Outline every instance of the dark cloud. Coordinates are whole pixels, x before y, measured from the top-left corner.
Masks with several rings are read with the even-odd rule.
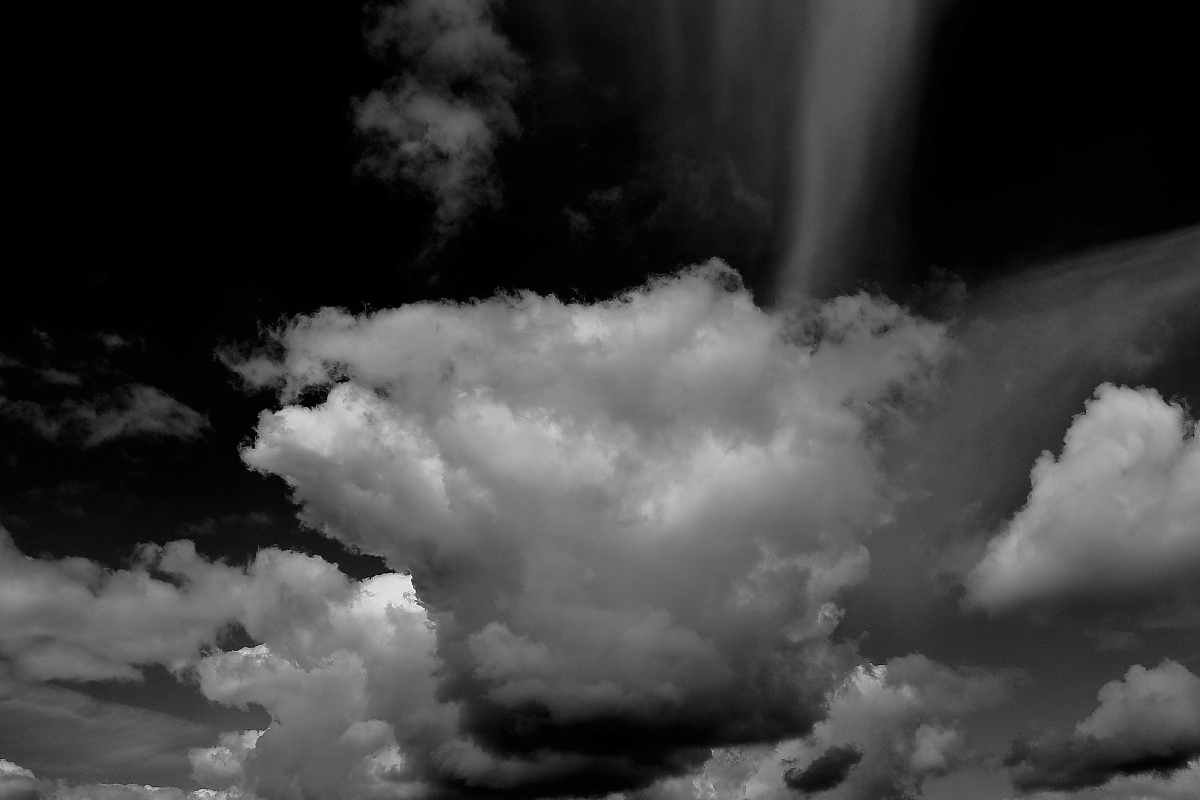
[[[1009,769],[1014,786],[1024,792],[1039,790],[1073,790],[1102,786],[1115,777],[1149,774],[1164,777],[1183,769],[1200,754],[1200,679],[1178,663],[1167,660],[1154,669],[1132,666],[1123,681],[1112,681],[1099,691],[1100,706],[1090,717],[1080,722],[1070,736],[1052,734],[1039,739],[1016,740],[1004,762]]]
[[[844,782],[853,768],[862,760],[863,754],[861,749],[853,745],[832,746],[807,766],[802,769],[789,769],[784,776],[785,783],[790,788],[810,794],[814,794],[832,789]]]

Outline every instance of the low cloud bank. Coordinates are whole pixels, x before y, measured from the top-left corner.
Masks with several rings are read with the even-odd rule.
[[[1041,739],[1016,741],[1005,763],[1010,769],[1014,786],[1025,792],[1044,789],[1068,791],[1103,786],[1115,777],[1144,775],[1164,777],[1193,768],[1189,765],[1200,755],[1200,679],[1175,661],[1165,660],[1152,670],[1135,664],[1123,679],[1107,683],[1099,692],[1099,708],[1079,723],[1071,736],[1048,736]]]

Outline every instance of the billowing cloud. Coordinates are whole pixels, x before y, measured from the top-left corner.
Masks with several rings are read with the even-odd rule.
[[[966,579],[969,600],[992,611],[1102,599],[1170,599],[1183,590],[1194,591],[1200,568],[1200,441],[1194,434],[1195,426],[1180,405],[1166,402],[1152,389],[1134,389],[1103,384],[1067,432],[1061,457],[1044,452],[1034,465],[1029,501],[990,544],[985,556]]]
[[[332,309],[298,319],[278,333],[280,359],[252,358],[237,367],[250,381],[279,384],[287,401],[316,388],[325,400],[264,413],[246,463],[290,482],[305,521],[353,547],[385,556],[394,570],[407,570],[435,625],[441,699],[458,705],[468,739],[439,748],[432,757],[442,779],[465,789],[543,794],[621,790],[703,763],[712,745],[804,735],[823,714],[825,695],[844,675],[851,652],[830,641],[840,613],[834,601],[840,589],[863,580],[868,564],[863,538],[887,513],[890,498],[875,462],[873,431],[889,422],[900,400],[923,383],[947,347],[942,329],[866,295],[841,298],[801,318],[787,319],[758,310],[731,270],[714,263],[593,306],[527,294],[466,304],[419,304],[356,318]],[[278,681],[312,681],[262,653],[248,651],[211,662],[210,686],[224,685],[219,676],[247,671]],[[320,669],[354,671],[356,665],[331,661]]]
[[[1101,787],[1115,777],[1150,774],[1167,775],[1185,768],[1200,754],[1200,679],[1177,662],[1166,660],[1151,670],[1135,664],[1123,679],[1104,684],[1099,693],[1100,707],[1077,725],[1071,737],[1051,736],[1041,739],[1016,741],[1006,761],[1016,788],[1025,791],[1043,789],[1068,791],[1091,787]]]
[[[356,124],[372,145],[361,165],[365,170],[384,178],[400,177],[418,186],[437,203],[436,226],[441,238],[453,233],[470,212],[481,205],[500,203],[500,189],[493,171],[494,149],[502,139],[521,132],[513,106],[524,65],[505,36],[497,29],[494,16],[500,0],[404,0],[374,8],[374,23],[367,33],[368,47],[380,58],[399,57],[405,69],[384,87],[368,94],[355,105]]]
[[[0,396],[0,415],[26,423],[46,439],[77,442],[85,447],[92,447],[119,439],[134,437],[156,437],[194,439],[200,436],[209,425],[208,420],[200,413],[154,387],[142,384],[134,384],[105,395],[99,395],[88,401],[68,399],[55,406],[48,406],[25,400],[11,400]]]
[[[715,800],[734,797],[750,800],[782,800],[799,796],[819,796],[828,800],[897,800],[917,795],[924,780],[950,771],[966,762],[972,753],[959,724],[964,716],[1008,700],[1020,673],[1012,671],[991,671],[967,668],[953,669],[916,654],[896,659],[883,666],[863,665],[853,671],[828,699],[826,719],[816,725],[811,735],[771,745],[716,749],[704,766],[692,774],[662,781],[642,794],[648,800]]]

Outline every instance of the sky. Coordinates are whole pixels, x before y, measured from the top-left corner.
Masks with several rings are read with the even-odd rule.
[[[195,800],[513,800],[584,797],[611,800],[1170,800],[1200,797],[1200,127],[1194,113],[1196,12],[1171,4],[1003,2],[999,0],[268,0],[253,4],[58,4],[13,11],[28,46],[16,76],[10,255],[0,296],[0,798]]]

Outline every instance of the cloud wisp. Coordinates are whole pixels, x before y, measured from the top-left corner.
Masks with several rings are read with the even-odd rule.
[[[197,439],[209,426],[208,418],[157,388],[143,384],[132,384],[105,394],[98,395],[87,401],[67,399],[53,407],[27,400],[11,400],[0,396],[0,416],[25,423],[41,436],[50,440],[71,442],[89,448],[120,439],[147,437],[156,438]]]
[[[495,149],[501,140],[521,133],[514,105],[525,64],[494,23],[500,0],[402,0],[377,7],[366,37],[370,51],[382,60],[396,59],[404,65],[402,72],[355,104],[355,123],[370,145],[360,169],[384,179],[404,179],[422,190],[436,203],[435,224],[438,244],[455,233],[471,212],[483,205],[499,205],[502,192],[493,168]]]

